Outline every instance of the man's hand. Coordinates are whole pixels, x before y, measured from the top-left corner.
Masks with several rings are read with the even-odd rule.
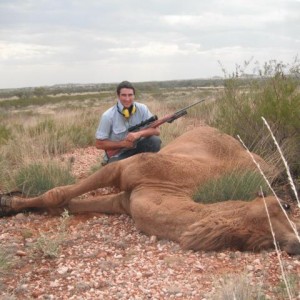
[[[139,131],[133,132],[129,132],[125,139],[127,141],[135,142],[136,141],[143,137],[146,137],[154,135],[159,135],[160,133],[160,132],[159,128],[147,128]]]
[[[133,143],[137,140],[141,138],[141,134],[138,132],[131,132],[126,136],[125,140]]]
[[[134,139],[133,141],[129,140],[126,138],[122,141],[122,148],[127,148],[131,149],[129,148],[134,148],[135,144],[135,143]]]

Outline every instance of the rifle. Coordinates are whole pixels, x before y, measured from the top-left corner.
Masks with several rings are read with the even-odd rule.
[[[152,128],[156,128],[167,122],[167,123],[171,123],[175,120],[187,114],[187,109],[188,109],[206,100],[207,99],[202,99],[172,114],[169,114],[165,116],[160,119],[158,119],[156,115],[155,115],[144,121],[136,125],[129,127],[128,131],[131,132],[138,131],[141,129]],[[106,153],[108,157],[109,158],[117,154],[122,150],[120,149],[116,149],[112,150],[107,150]]]

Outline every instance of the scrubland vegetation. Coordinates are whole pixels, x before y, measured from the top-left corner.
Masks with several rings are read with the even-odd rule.
[[[258,76],[247,78],[242,67],[237,67],[237,73],[225,76],[225,80],[196,80],[137,83],[137,100],[147,103],[151,110],[160,117],[180,109],[202,98],[206,101],[190,109],[187,116],[177,120],[172,124],[166,124],[161,127],[163,146],[190,128],[203,123],[216,127],[233,136],[239,135],[250,150],[257,153],[281,169],[280,159],[270,135],[263,124],[261,116],[267,120],[282,149],[290,167],[295,181],[299,181],[300,171],[299,155],[300,151],[300,117],[299,65],[289,66],[271,60],[258,72]],[[74,180],[70,174],[72,164],[60,161],[60,155],[76,148],[83,148],[94,144],[94,135],[101,113],[115,102],[114,84],[90,86],[62,86],[56,89],[47,87],[12,90],[1,90],[0,95],[8,97],[0,100],[0,190],[5,191],[18,189],[27,195],[39,194],[56,185],[68,184]],[[207,190],[214,191],[213,199],[229,199],[237,191],[223,191],[222,186],[229,186],[228,181],[234,182],[236,176],[228,174],[225,180],[220,179],[215,183],[209,183],[209,187],[203,187],[202,193]],[[240,183],[241,190],[235,197],[249,199],[261,181],[259,175],[245,174],[245,183]],[[243,187],[249,186],[249,181],[256,181],[252,189],[243,191]],[[284,174],[279,184],[285,184]]]
[[[245,77],[243,68],[237,66],[237,73],[230,75],[226,75],[224,80],[213,80],[201,81],[197,80],[160,82],[136,83],[137,93],[137,100],[146,103],[154,113],[161,117],[193,103],[202,98],[206,98],[206,101],[190,109],[188,115],[170,124],[164,124],[161,128],[161,136],[164,146],[186,131],[198,125],[207,124],[218,128],[222,131],[236,137],[238,134],[250,150],[255,152],[279,169],[281,176],[270,179],[279,192],[287,192],[288,183],[280,157],[271,137],[262,120],[262,116],[267,120],[281,148],[290,168],[293,179],[298,190],[300,181],[300,162],[299,158],[300,148],[300,71],[297,62],[292,66],[270,60],[253,78]],[[70,161],[61,160],[61,155],[75,149],[94,145],[94,136],[101,113],[116,102],[114,90],[115,84],[78,87],[42,88],[0,91],[0,164],[0,191],[5,192],[19,190],[26,195],[38,195],[55,186],[69,184],[75,181],[71,174],[72,165]],[[261,187],[268,193],[268,187],[259,172],[249,172],[242,174],[229,174],[200,188],[194,199],[206,203],[231,199],[253,199]],[[8,267],[9,261],[0,248],[0,266]],[[40,249],[46,256],[47,248],[41,238]],[[264,299],[263,296],[255,299]]]

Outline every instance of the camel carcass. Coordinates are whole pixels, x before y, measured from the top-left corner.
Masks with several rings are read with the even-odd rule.
[[[66,208],[72,213],[82,213],[93,212],[127,214],[132,217],[138,229],[147,234],[178,242],[185,249],[216,251],[224,249],[230,249],[256,251],[273,248],[274,244],[263,198],[257,198],[250,202],[242,201],[228,201],[211,204],[203,204],[194,202],[191,197],[197,188],[212,179],[217,178],[233,170],[252,170],[256,168],[250,156],[234,138],[208,126],[201,126],[184,134],[169,144],[157,153],[145,153],[133,156],[127,159],[109,164],[88,177],[72,185],[55,188],[38,197],[28,198],[12,197],[2,205],[2,210],[17,212],[24,209],[33,208],[41,208],[51,210]],[[285,210],[289,213],[290,205],[281,205],[272,195],[265,199],[271,219],[276,238],[281,248],[291,254],[300,254],[300,244],[286,217]],[[82,199],[78,197],[83,194],[96,189],[110,186],[116,187],[121,190],[119,194]],[[275,172],[259,156],[252,154],[266,172]],[[296,224],[299,231],[299,221],[295,220]]]

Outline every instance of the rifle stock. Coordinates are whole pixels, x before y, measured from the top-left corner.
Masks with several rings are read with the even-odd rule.
[[[142,129],[151,128],[156,128],[167,122],[167,123],[171,123],[175,120],[187,114],[187,109],[200,103],[206,100],[207,99],[202,99],[197,102],[190,105],[172,114],[169,114],[157,120],[157,116],[154,116],[145,121],[141,122],[141,123],[131,127],[128,130],[129,132],[138,131]],[[106,150],[106,153],[109,159],[110,158],[116,155],[122,150],[125,148],[120,149]]]

